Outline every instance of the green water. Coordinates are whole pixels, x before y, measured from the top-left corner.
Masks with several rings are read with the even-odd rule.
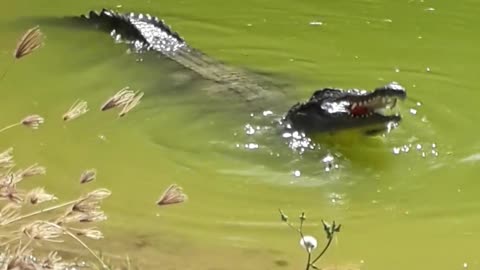
[[[477,47],[480,4],[471,0],[461,2],[372,0],[354,1],[180,1],[17,1],[4,2],[0,14],[0,68],[7,68],[16,39],[25,29],[38,23],[35,18],[80,14],[92,9],[121,6],[120,11],[146,12],[163,18],[193,46],[230,64],[269,74],[290,84],[289,97],[291,104],[306,98],[316,89],[328,86],[371,89],[394,80],[406,87],[410,98],[400,106],[404,119],[399,128],[383,138],[361,139],[349,144],[319,143],[314,151],[294,152],[271,122],[274,118],[208,100],[195,81],[185,80],[180,69],[155,57],[129,54],[125,45],[115,44],[106,33],[69,28],[65,25],[39,24],[47,37],[46,46],[31,56],[16,63],[1,83],[2,96],[0,125],[4,126],[37,112],[46,118],[46,122],[37,132],[19,127],[1,135],[0,148],[14,147],[19,165],[38,162],[48,167],[48,175],[36,181],[65,200],[94,187],[108,187],[114,194],[104,205],[110,219],[101,226],[107,239],[90,243],[95,247],[119,256],[129,255],[143,269],[303,269],[305,253],[298,244],[298,237],[279,221],[277,209],[282,207],[292,218],[305,209],[309,219],[308,233],[323,239],[321,219],[336,220],[345,226],[321,265],[370,269],[450,269],[479,269],[480,217],[477,178],[480,156],[477,80],[479,52]],[[122,120],[109,112],[102,113],[97,109],[111,95],[126,85],[146,92],[142,104]],[[154,203],[157,198],[170,183],[180,184],[189,196],[188,203],[159,209]],[[88,100],[91,111],[81,118],[66,124],[61,121],[61,116],[77,98]],[[78,185],[78,177],[83,170],[94,167],[99,172],[97,181],[86,186]]]

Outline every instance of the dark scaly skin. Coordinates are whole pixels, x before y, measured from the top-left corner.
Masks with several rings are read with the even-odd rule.
[[[189,69],[208,80],[216,82],[218,87],[206,89],[211,94],[216,95],[220,92],[228,92],[241,97],[244,101],[253,102],[275,103],[283,99],[284,95],[279,88],[274,87],[261,76],[228,66],[189,46],[182,37],[162,21],[147,14],[138,14],[130,13],[122,14],[109,10],[104,10],[97,12],[92,11],[86,16],[82,15],[77,19],[94,25],[98,28],[109,32],[115,40],[131,44],[138,51],[155,51]],[[346,90],[327,88],[315,91],[310,99],[305,102],[296,104],[291,107],[283,118],[283,122],[294,129],[307,133],[334,132],[343,130],[360,128],[367,134],[372,134],[380,132],[401,121],[401,115],[386,116],[379,113],[363,114],[367,109],[360,107],[349,111],[351,104],[383,97],[394,101],[407,98],[405,88],[393,83],[378,88],[371,92],[354,89]]]
[[[256,74],[247,72],[224,64],[217,60],[212,58],[189,46],[179,34],[175,32],[161,20],[147,14],[135,14],[133,13],[121,14],[105,9],[100,12],[91,11],[87,16],[82,15],[80,19],[110,33],[115,40],[132,44],[137,51],[145,51],[149,50],[158,52],[185,67],[193,71],[205,79],[215,82],[222,87],[204,89],[213,96],[215,92],[226,91],[240,97],[246,101],[256,101],[261,100],[265,102],[283,98],[283,94],[279,93],[281,89],[272,87],[274,83],[269,83],[267,80]]]
[[[374,113],[369,116],[364,116],[363,114],[355,115],[355,110],[345,110],[345,107],[341,106],[336,107],[337,104],[348,103],[348,107],[353,102],[360,102],[370,100],[377,98],[387,98],[392,99],[395,103],[397,99],[402,100],[406,98],[406,90],[395,82],[382,87],[380,87],[371,92],[355,89],[345,90],[330,88],[315,91],[310,99],[305,102],[296,104],[290,108],[285,117],[285,119],[294,129],[303,131],[307,133],[333,132],[348,129],[361,129],[365,133],[369,135],[373,135],[384,131],[389,128],[389,124],[398,124],[401,120],[401,115],[385,115]]]

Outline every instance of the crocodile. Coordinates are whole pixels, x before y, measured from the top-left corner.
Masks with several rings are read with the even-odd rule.
[[[402,86],[395,82],[376,88],[371,93],[364,90],[354,89],[345,90],[333,88],[325,88],[314,92],[310,99],[305,102],[294,104],[286,114],[285,119],[294,129],[303,131],[306,133],[312,133],[333,132],[348,129],[359,129],[368,135],[374,135],[395,127],[401,120],[401,116],[397,114],[393,115],[384,115],[385,110],[394,108],[398,100],[404,100],[406,97],[406,91]]]
[[[156,52],[190,70],[207,80],[214,82],[218,86],[208,88],[209,94],[221,92],[232,93],[247,102],[263,102],[267,100],[272,104],[278,104],[285,95],[282,89],[258,74],[229,66],[213,58],[190,46],[178,33],[174,31],[162,20],[149,14],[121,13],[111,10],[104,9],[99,12],[91,11],[87,14],[69,18],[82,25],[94,25],[96,29],[107,31],[115,41],[130,44],[136,52]],[[306,133],[316,133],[333,132],[351,129],[360,129],[366,134],[375,134],[389,129],[397,125],[402,119],[400,114],[387,115],[385,111],[394,108],[398,100],[406,99],[406,90],[397,83],[391,83],[370,91],[355,89],[344,90],[336,88],[327,88],[316,90],[307,101],[294,104],[284,115],[281,122],[299,131]]]

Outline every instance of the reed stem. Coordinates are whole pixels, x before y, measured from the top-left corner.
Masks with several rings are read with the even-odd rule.
[[[21,125],[20,121],[19,123],[12,124],[1,129],[0,128],[0,133],[12,128],[17,126]]]
[[[65,228],[58,225],[57,224],[48,222],[49,225],[53,226],[62,230],[63,230],[65,234],[66,234],[72,238],[80,244],[88,251],[101,263],[103,268],[109,270],[111,270],[110,269],[102,259],[79,238],[75,235]]]
[[[60,208],[76,203],[78,200],[75,200],[64,203],[47,208],[46,208],[33,212],[17,217],[6,222],[2,224],[4,226],[15,222],[20,220],[34,216],[40,214],[48,212],[59,209]]]
[[[0,74],[0,80],[1,82],[4,78],[12,68],[13,67],[15,62],[16,62],[16,60],[14,57],[13,61],[10,62],[5,70],[2,74],[1,76]]]

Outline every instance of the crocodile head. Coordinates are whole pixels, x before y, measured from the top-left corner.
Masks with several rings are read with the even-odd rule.
[[[364,90],[352,89],[344,91],[340,89],[327,88],[315,91],[310,99],[305,102],[296,104],[286,113],[285,120],[295,129],[307,133],[334,132],[350,129],[358,129],[362,131],[366,134],[376,134],[384,131],[394,124],[400,123],[401,119],[401,115],[390,115],[386,114],[387,110],[394,108],[398,99],[402,100],[406,98],[406,92],[404,88],[395,82],[390,84],[377,88],[373,91],[369,92]]]

